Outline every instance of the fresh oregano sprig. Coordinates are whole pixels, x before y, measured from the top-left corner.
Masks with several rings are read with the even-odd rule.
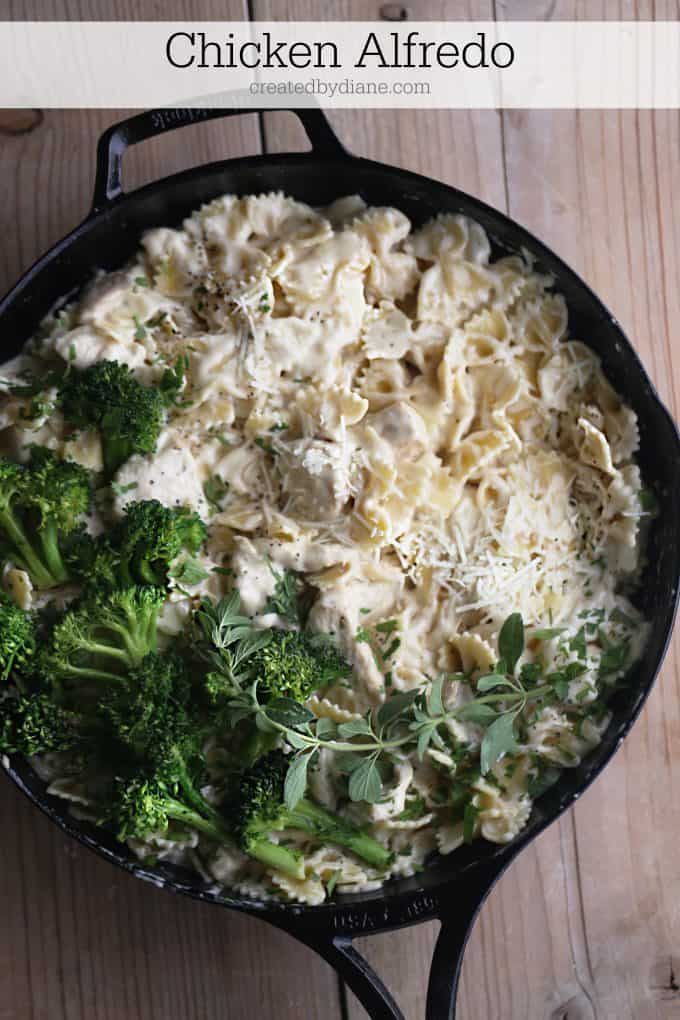
[[[501,757],[518,749],[516,721],[528,702],[555,696],[552,683],[532,684],[533,673],[515,675],[524,646],[524,628],[519,614],[513,614],[503,625],[499,641],[500,659],[494,672],[480,677],[476,686],[478,696],[452,709],[445,708],[443,693],[445,676],[434,679],[428,688],[394,694],[381,706],[364,717],[338,724],[327,718],[318,719],[304,706],[289,698],[274,698],[263,703],[259,701],[257,679],[234,693],[227,706],[234,722],[251,715],[259,729],[272,733],[278,732],[294,750],[285,790],[287,802],[291,808],[304,793],[309,768],[323,748],[342,755],[341,766],[348,775],[348,792],[351,800],[375,803],[382,795],[381,760],[399,750],[416,750],[421,760],[430,745],[443,751],[447,749],[446,736],[452,721],[468,721],[486,727],[480,750],[481,773],[486,774]],[[463,674],[454,679],[468,680]]]
[[[382,766],[398,751],[415,752],[422,759],[430,746],[445,753],[451,750],[451,723],[470,722],[484,728],[480,749],[480,773],[485,776],[500,759],[519,750],[518,720],[529,704],[538,705],[565,700],[570,682],[587,669],[585,661],[570,662],[562,669],[543,677],[540,663],[519,663],[525,647],[524,625],[519,612],[506,618],[499,635],[499,659],[492,672],[480,676],[474,685],[474,697],[450,709],[444,702],[444,681],[472,682],[469,674],[436,677],[427,687],[392,695],[379,708],[368,712],[364,717],[339,723],[327,718],[318,718],[302,704],[288,697],[260,698],[251,658],[271,638],[271,631],[255,629],[249,619],[240,614],[238,593],[234,592],[215,606],[205,601],[196,617],[208,646],[202,654],[219,673],[219,687],[225,698],[224,716],[232,726],[249,717],[261,731],[280,735],[294,751],[284,790],[287,804],[292,808],[305,792],[309,769],[324,748],[338,754],[338,765],[348,777],[348,791],[351,801],[377,802],[383,794]],[[618,668],[624,657],[610,650],[609,655]],[[559,631],[551,630],[543,636],[556,637]],[[542,640],[541,631],[532,636]]]

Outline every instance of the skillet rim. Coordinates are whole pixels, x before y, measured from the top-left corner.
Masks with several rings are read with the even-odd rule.
[[[491,844],[481,840],[474,842],[478,851],[451,874],[436,874],[437,865],[465,855],[463,847],[451,855],[436,858],[426,869],[430,879],[422,886],[418,876],[392,879],[377,891],[349,895],[317,906],[239,897],[217,883],[201,886],[142,863],[116,842],[115,850],[101,842],[101,831],[57,810],[68,803],[29,786],[25,777],[42,782],[26,760],[15,754],[3,769],[19,789],[69,837],[136,877],[195,899],[250,913],[283,928],[313,927],[325,921],[332,930],[353,935],[384,931],[437,916],[461,879],[490,867],[495,878],[527,844],[554,822],[587,790],[613,758],[638,717],[657,678],[670,643],[679,600],[680,551],[678,547],[674,574],[675,579],[663,620],[663,638],[657,642],[657,654],[652,666],[641,670],[635,699],[624,717],[607,728],[615,738],[596,763],[587,766],[596,750],[583,759],[586,776],[571,790],[562,792],[557,805],[541,812],[540,799],[534,804],[531,821],[510,844]],[[90,214],[36,260],[0,300],[0,321],[42,272],[98,225],[115,226],[115,218],[130,204],[197,178],[268,167],[293,167],[308,172],[314,168],[355,168],[407,181],[431,194],[433,189],[447,193],[451,203],[467,210],[472,209],[512,234],[514,251],[525,249],[558,269],[550,269],[558,287],[565,277],[586,298],[594,322],[603,321],[617,335],[604,344],[614,359],[621,356],[615,346],[622,344],[642,387],[639,400],[662,414],[675,446],[680,472],[680,432],[621,325],[582,277],[545,243],[511,217],[474,196],[434,178],[352,154],[326,156],[314,151],[307,153],[263,154],[209,162],[151,182],[129,192],[124,192]],[[237,194],[256,194],[252,189],[236,190]],[[71,297],[62,295],[53,302],[53,306]],[[352,919],[364,919],[358,930]],[[194,874],[187,871],[187,878],[196,881]],[[351,186],[341,193],[353,193]]]

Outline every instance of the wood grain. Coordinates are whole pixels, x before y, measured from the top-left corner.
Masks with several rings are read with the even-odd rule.
[[[491,895],[473,932],[464,965],[459,1014],[462,1020],[672,1020],[680,1015],[680,681],[677,637],[656,690],[619,756],[578,805],[523,853]],[[3,839],[0,878],[4,923],[0,940],[5,965],[0,971],[0,1020],[158,1020],[274,1018],[359,1018],[365,1015],[350,993],[342,1009],[335,977],[313,955],[262,924],[175,898],[131,879],[69,842],[5,783],[0,799]],[[616,313],[676,416],[680,410],[680,380],[673,343],[680,319],[680,205],[675,172],[680,156],[680,118],[672,112],[335,111],[330,118],[349,150],[448,181],[511,213],[575,266]],[[5,241],[0,257],[0,290],[86,212],[90,200],[95,137],[120,112],[51,112],[43,118],[0,112],[0,215]],[[678,18],[678,3],[622,0],[474,0],[469,3],[407,1],[411,19],[494,18]],[[256,117],[186,129],[132,150],[125,163],[128,186],[207,159],[258,151],[260,139]],[[409,1020],[421,1018],[435,923],[357,943],[394,991]],[[60,0],[9,0],[10,17],[245,18],[238,1],[189,4],[98,0],[86,5]],[[328,8],[316,0],[253,0],[254,17],[307,20],[329,17]],[[263,118],[268,151],[304,148],[304,137],[293,116],[276,112]],[[339,0],[331,14],[336,19],[377,18],[378,0]]]
[[[678,317],[677,273],[680,212],[672,170],[680,145],[677,114],[645,111],[631,112],[561,111],[557,113],[507,111],[503,118],[510,213],[549,242],[587,279],[615,313],[640,354],[666,403],[678,415],[678,369],[673,356]],[[565,837],[574,845],[576,867],[567,873],[568,891],[580,907],[579,952],[584,960],[592,1016],[656,1020],[680,1016],[679,964],[680,940],[680,858],[678,854],[680,759],[678,641],[676,637],[658,683],[628,741],[603,777],[564,820]],[[549,11],[555,20],[579,17],[678,18],[678,4],[625,3],[617,4],[558,2]],[[507,13],[517,18],[534,17],[535,3],[509,5]]]
[[[124,874],[65,837],[6,781],[0,791],[0,827],[4,835],[0,857],[0,895],[3,906],[1,941],[3,964],[0,973],[0,1020],[219,1020],[250,1017],[255,1007],[262,1018],[309,1016],[339,1018],[337,979],[328,967],[287,936],[257,921],[169,894]]]

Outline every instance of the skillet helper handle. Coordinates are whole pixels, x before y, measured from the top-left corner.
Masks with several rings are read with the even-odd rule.
[[[130,146],[175,129],[209,120],[255,113],[260,114],[273,111],[265,108],[231,109],[196,108],[162,108],[143,112],[111,126],[100,137],[97,149],[95,182],[92,206],[92,213],[101,211],[123,194],[122,177],[122,161],[124,153]],[[312,146],[311,154],[316,158],[329,159],[346,157],[347,153],[322,110],[317,108],[287,110],[299,118]]]
[[[442,924],[436,944],[430,972],[425,1011],[413,1020],[456,1020],[456,998],[464,954],[469,936],[480,909],[491,889],[509,862],[506,858],[501,861],[488,860],[468,878],[462,877],[443,893],[437,894],[436,915]],[[320,942],[318,935],[303,936],[291,926],[287,930],[312,948],[332,966],[346,983],[363,1006],[371,1020],[405,1020],[403,1013],[388,989],[369,963],[353,945],[353,935],[336,935]],[[400,927],[398,920],[394,926]]]
[[[457,995],[465,950],[473,927],[482,906],[493,886],[507,866],[507,860],[499,864],[495,862],[488,863],[486,868],[467,885],[464,880],[455,886],[447,898],[441,902],[439,916],[441,926],[433,954],[428,984],[426,1006],[424,1020],[455,1020]]]

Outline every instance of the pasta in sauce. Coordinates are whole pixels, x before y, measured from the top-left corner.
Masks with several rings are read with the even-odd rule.
[[[460,215],[441,215],[415,231],[405,215],[394,208],[367,208],[358,197],[347,197],[320,211],[280,194],[218,198],[192,215],[180,229],[152,229],[143,238],[140,253],[126,269],[98,277],[79,301],[52,317],[24,355],[5,368],[7,378],[56,358],[80,368],[102,359],[124,361],[143,382],[153,385],[181,355],[188,360],[182,399],[172,408],[155,453],[130,458],[115,478],[115,513],[130,501],[151,498],[196,509],[209,524],[209,542],[202,563],[208,578],[171,594],[161,623],[166,636],[180,632],[197,597],[238,587],[245,612],[259,620],[275,585],[275,569],[302,573],[316,593],[308,624],[332,636],[352,667],[352,678],[314,695],[307,704],[314,714],[340,723],[359,718],[394,693],[426,688],[437,675],[467,674],[469,684],[445,680],[442,689],[448,707],[468,698],[475,679],[495,669],[501,625],[512,613],[521,613],[527,637],[523,663],[541,659],[546,674],[577,661],[584,665],[562,689],[563,701],[527,711],[517,749],[502,756],[485,775],[468,773],[468,809],[462,817],[449,793],[459,780],[457,747],[478,755],[483,729],[474,721],[451,721],[445,746],[396,754],[379,803],[348,803],[334,752],[322,750],[309,781],[318,802],[364,825],[395,854],[389,876],[380,875],[337,847],[308,849],[304,881],[265,871],[233,849],[201,859],[205,876],[257,897],[279,896],[312,904],[323,902],[330,879],[341,893],[375,888],[384,878],[415,873],[433,849],[448,854],[473,835],[506,843],[526,825],[541,780],[578,763],[598,742],[609,718],[600,698],[640,653],[646,630],[627,596],[640,562],[642,504],[636,417],[606,381],[597,357],[583,342],[568,337],[566,303],[527,256],[493,258],[481,226]],[[96,434],[69,435],[57,410],[27,423],[19,398],[8,398],[1,411],[2,447],[15,455],[36,440],[97,471],[102,466]],[[132,844],[137,853],[197,864],[197,837]],[[46,759],[39,765],[58,795],[88,802],[81,783],[58,776]],[[10,566],[3,579],[30,605],[30,583]],[[625,644],[626,655],[603,671],[603,653]],[[218,746],[208,753],[216,784],[221,774]]]

